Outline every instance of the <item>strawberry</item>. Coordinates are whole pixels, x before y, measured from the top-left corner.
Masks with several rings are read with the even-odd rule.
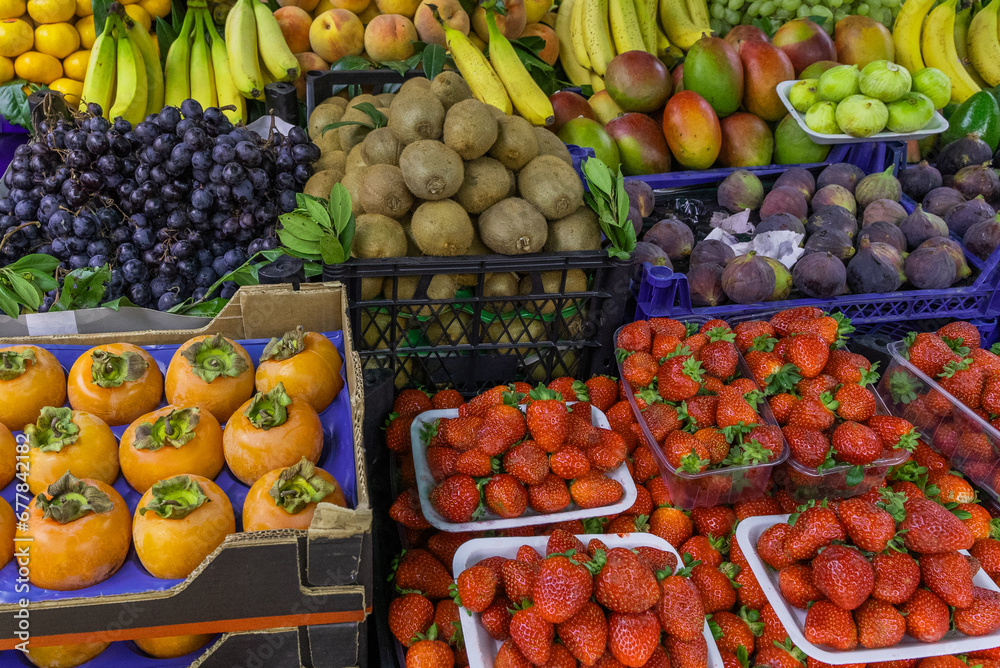
[[[688,432],[677,430],[668,434],[663,446],[663,451],[668,463],[676,470],[683,471],[687,473],[696,473],[706,470],[710,463],[709,452],[704,443]]]
[[[973,503],[960,503],[956,508],[957,511],[966,511],[970,516],[962,520],[970,530],[973,536],[974,540],[979,541],[988,538],[991,532],[991,517],[988,511],[980,505]]]
[[[767,599],[759,583],[748,565],[742,565],[740,571],[734,580],[737,585],[737,604],[755,610],[759,610],[767,604]],[[736,561],[731,552],[730,557],[735,564]]]
[[[618,388],[615,380],[607,376],[600,375],[588,379],[585,383],[589,400],[596,407],[603,412],[607,412],[618,400]]]
[[[527,426],[533,440],[538,443],[539,447],[547,452],[553,452],[565,441],[567,432],[567,409],[559,394],[540,385],[529,394],[530,401],[527,406],[526,413]]]
[[[423,390],[415,389],[403,389],[396,397],[394,401],[392,411],[398,415],[403,416],[413,415],[434,409],[430,398]]]
[[[954,656],[947,655],[943,656],[928,657],[920,661],[917,668],[961,668],[961,666],[968,666],[962,660]]]
[[[413,638],[418,634],[425,633],[434,621],[435,606],[428,598],[418,593],[407,593],[393,599],[389,606],[388,613],[388,622],[390,630],[403,647],[409,647]]]
[[[483,422],[476,435],[475,446],[482,449],[492,457],[504,452],[524,437],[527,431],[525,417],[518,408],[507,404],[500,404],[486,408],[483,414]]]
[[[461,627],[459,608],[452,599],[442,599],[436,603],[433,623],[437,626],[440,638],[450,644],[454,645],[456,635]]]
[[[730,535],[736,526],[736,513],[727,506],[718,506],[700,507],[692,509],[690,516],[698,534],[707,536],[726,537]]]
[[[769,323],[774,329],[779,336],[787,336],[793,332],[793,323],[819,318],[823,316],[823,312],[820,308],[812,306],[803,306],[782,310],[770,318]]]
[[[786,392],[774,395],[768,399],[768,405],[777,422],[781,425],[786,424],[792,409],[799,400],[798,395]]]
[[[480,491],[472,477],[464,474],[456,474],[445,480],[431,490],[429,497],[432,506],[447,522],[458,523],[470,522],[480,505]]]
[[[842,524],[834,511],[826,506],[818,505],[807,508],[799,515],[785,541],[785,550],[788,557],[796,561],[813,558],[819,549],[835,541],[843,541],[846,537],[846,532]]]
[[[981,340],[978,329],[973,325],[967,322],[960,321],[956,321],[947,324],[940,328],[936,332],[940,337],[950,339],[954,345],[965,346],[971,349],[979,349]]]
[[[553,474],[548,474],[540,484],[528,487],[528,502],[530,507],[538,513],[553,513],[563,511],[572,501],[565,481]]]
[[[553,642],[555,630],[553,625],[549,622],[545,621],[534,607],[527,607],[515,611],[510,622],[510,635],[523,655],[533,664],[542,665],[548,660]]]
[[[699,635],[690,641],[683,641],[673,635],[668,634],[665,639],[663,645],[669,655],[671,668],[703,668],[708,665],[708,647],[703,635]]]
[[[682,340],[681,345],[689,350],[693,355],[698,353],[709,341],[707,335],[702,333],[696,333]]]
[[[569,480],[583,475],[590,471],[591,466],[587,455],[580,449],[569,445],[565,445],[550,456],[547,463],[547,467],[551,468],[552,473],[562,479]],[[640,451],[649,452],[645,448]]]
[[[652,340],[652,331],[648,322],[639,320],[625,325],[617,333],[615,346],[617,348],[633,352],[642,351],[647,351],[650,349]]]
[[[832,376],[837,382],[845,385],[854,384],[865,386],[878,380],[877,363],[873,364],[864,356],[844,350],[833,350],[822,373]]]
[[[830,453],[831,445],[826,436],[820,431],[813,428],[788,425],[782,428],[782,432],[789,446],[791,457],[804,466],[811,468],[817,468],[825,462]]]
[[[994,373],[985,379],[981,396],[981,407],[992,414],[1000,414],[1000,374]]]
[[[1000,372],[1000,357],[997,356],[996,351],[987,350],[980,348],[971,348],[968,355],[972,360],[972,366],[983,370],[985,378]]]
[[[822,551],[812,562],[814,585],[833,603],[846,610],[854,610],[869,597],[874,585],[874,570],[866,558],[855,548],[842,545],[831,545]]]
[[[706,331],[709,341],[697,354],[697,358],[701,363],[706,373],[720,379],[725,379],[735,374],[738,363],[738,353],[734,344],[735,336],[733,332],[727,328],[717,327]]]
[[[906,339],[908,350],[909,361],[921,371],[933,378],[937,377],[949,362],[956,362],[961,359],[938,334],[930,333],[912,333]]]
[[[613,548],[606,553],[606,564],[594,578],[594,592],[597,602],[614,612],[633,613],[643,612],[653,606],[659,598],[660,593],[655,576],[639,559],[635,553],[623,548]]]
[[[416,479],[416,475],[414,467],[412,453],[408,452],[406,453],[397,453],[399,461],[400,475],[400,486],[404,489],[417,489]]]
[[[492,602],[497,592],[497,578],[495,572],[487,566],[477,564],[464,570],[458,575],[456,588],[457,596],[455,603],[473,612],[483,612]]]
[[[771,643],[758,642],[758,649],[754,658],[754,665],[758,667],[783,668],[803,668],[806,664],[806,656],[801,650],[794,646],[785,635],[782,641],[775,640]]]
[[[853,331],[848,319],[842,318],[838,317],[824,316],[812,319],[794,321],[788,324],[789,334],[814,334],[824,341],[827,345],[832,346],[842,340],[843,336]]]
[[[586,546],[577,538],[575,534],[564,528],[560,527],[555,527],[549,535],[546,547],[546,557],[558,554],[565,554],[572,550],[574,558],[578,561],[581,557],[585,561],[590,559],[586,555]]]
[[[666,506],[672,503],[669,489],[661,476],[657,475],[645,483],[645,487],[650,494],[654,507]]]
[[[466,402],[458,391],[453,389],[445,389],[435,393],[431,399],[432,408],[436,410],[449,409],[457,409]]]
[[[482,424],[482,418],[472,416],[468,417],[460,417],[440,422],[440,432],[446,443],[456,450],[463,452],[472,448],[475,444],[476,435]]]
[[[587,392],[586,387],[583,383],[568,376],[563,376],[552,380],[547,386],[543,386],[543,389],[547,389],[560,395],[563,401],[587,401]],[[525,403],[530,401],[530,396],[524,396]],[[529,395],[531,390],[526,393]]]
[[[835,418],[833,411],[837,409],[838,405],[829,393],[825,393],[817,398],[803,396],[801,400],[797,402],[790,412],[787,425],[812,428],[821,431],[825,431],[833,425]]]
[[[597,471],[591,471],[570,482],[569,490],[571,498],[579,507],[587,509],[611,505],[619,501],[624,493],[621,483]]]
[[[635,481],[640,484],[644,484],[660,473],[657,462],[649,449],[645,447],[641,447],[635,449],[632,453],[632,474]]]
[[[406,668],[451,668],[454,664],[454,655],[452,650],[446,642],[437,639],[438,634],[436,625],[432,624],[425,634],[417,634],[417,639],[408,649],[406,653]]]
[[[726,439],[725,434],[719,429],[712,427],[706,427],[695,432],[694,436],[704,444],[708,452],[710,464],[720,464],[725,460],[730,451],[730,445]]]
[[[533,587],[539,571],[539,562],[527,563],[523,561],[514,559],[505,561],[502,567],[502,580],[508,598],[518,605],[525,599],[531,599]]]
[[[862,550],[870,552],[883,552],[896,535],[896,522],[893,516],[885,510],[872,504],[867,501],[856,497],[842,501],[836,511],[853,543]]]
[[[400,590],[410,590],[422,592],[430,599],[437,600],[451,597],[450,588],[453,581],[447,570],[429,551],[420,548],[404,551],[400,556],[393,575],[396,588]]]
[[[662,538],[672,545],[680,545],[693,535],[693,526],[689,517],[684,512],[677,508],[666,506],[655,509],[649,520],[650,533]],[[653,480],[660,480],[659,477]]]
[[[825,600],[826,596],[816,587],[813,581],[813,571],[809,565],[796,563],[781,568],[779,572],[779,588],[784,599],[792,606],[803,610],[808,609],[810,603],[821,600]]]
[[[739,615],[726,611],[714,612],[711,618],[711,623],[717,627],[722,636],[716,640],[720,650],[737,653],[740,647],[744,648],[746,652],[753,653],[756,637],[750,625],[751,621],[759,628],[758,613],[744,608]]]
[[[454,467],[456,474],[462,474],[476,478],[480,478],[489,476],[498,470],[498,462],[492,458],[485,450],[479,448],[475,448],[460,454],[454,462]]]
[[[921,555],[919,559],[920,568],[923,584],[939,597],[947,604],[959,608],[969,607],[973,600],[973,589],[972,574],[963,555],[956,551]]]
[[[681,423],[678,417],[678,412],[674,407],[661,403],[654,403],[649,406],[643,411],[642,415],[651,434],[657,443],[662,443],[669,433],[680,428]]]
[[[749,404],[742,393],[729,387],[720,389],[718,404],[716,410],[716,425],[721,429],[741,425],[752,425],[762,422],[760,416]]]
[[[661,629],[659,621],[654,613],[648,610],[640,613],[625,613],[613,612],[608,619],[608,646],[615,658],[624,665],[633,668],[642,668],[659,643]]]
[[[424,518],[420,503],[419,494],[416,489],[411,488],[402,492],[393,503],[389,510],[389,517],[406,527],[414,529],[426,529],[431,527],[430,523]]]
[[[391,417],[391,421],[386,425],[386,443],[389,450],[396,453],[409,453],[411,449],[411,426],[416,414],[411,414],[406,416]]]
[[[871,649],[895,646],[902,641],[906,631],[906,622],[904,618],[893,606],[886,602],[871,598],[854,611],[854,616],[857,626],[859,643],[866,649]]]
[[[590,420],[582,418],[579,414],[570,412],[567,419],[568,431],[565,444],[574,446],[580,449],[585,450],[598,444],[599,442],[597,428],[592,425]],[[549,452],[549,455],[559,448],[557,448]]]
[[[913,451],[913,459],[919,466],[927,469],[928,473],[939,471],[946,472],[951,469],[951,464],[949,460],[931,448],[927,443],[922,440],[918,440],[916,447]]]
[[[693,566],[691,573],[691,579],[697,587],[702,597],[703,604],[707,613],[731,609],[736,603],[736,595],[734,586],[729,576],[721,570],[723,569],[735,571],[736,567],[730,564],[725,564],[717,568],[704,564]]]
[[[774,425],[766,424],[756,425],[745,437],[744,441],[748,443],[756,440],[764,449],[771,453],[768,457],[768,461],[772,461],[780,455],[784,447],[782,430]]]
[[[974,409],[979,408],[984,385],[984,376],[982,370],[978,368],[970,368],[972,358],[966,358],[957,362],[953,361],[948,363],[939,375],[937,379],[942,388],[968,407]]]
[[[674,319],[663,317],[655,317],[648,320],[651,331],[657,334],[665,334],[674,336],[678,338],[684,338],[687,334],[687,326],[683,323]]]
[[[848,384],[841,387],[834,395],[834,399],[838,404],[837,415],[843,419],[864,422],[876,414],[876,401],[871,391],[859,385]]]
[[[644,668],[670,668],[670,660],[664,649],[658,645],[654,649],[650,657],[644,665]],[[990,668],[995,668],[991,666]]]
[[[494,661],[494,668],[531,668],[532,664],[522,654],[513,640],[508,638],[502,644],[498,651]]]
[[[487,508],[502,518],[512,518],[521,516],[527,509],[528,497],[524,487],[514,476],[505,473],[492,476],[488,483],[483,487],[483,498]]]
[[[679,551],[682,555],[690,555],[691,559],[715,567],[721,565],[723,561],[722,556],[711,538],[701,535],[696,535],[686,541],[680,546]]]
[[[853,465],[865,465],[877,460],[883,449],[882,442],[876,432],[863,424],[851,421],[845,421],[836,427],[831,438],[831,443],[836,452],[839,459]]]
[[[819,601],[810,607],[807,613],[804,625],[804,636],[810,643],[827,646],[837,650],[845,651],[854,649],[858,642],[858,631],[850,612],[841,608],[829,601]]]
[[[533,548],[527,545],[523,545],[518,548],[515,559],[518,561],[525,563],[537,563],[542,560],[542,556]]]
[[[822,371],[827,363],[830,351],[829,344],[819,337],[812,334],[798,334],[789,338],[788,348],[785,357],[787,361],[795,365],[803,378],[812,378],[818,376]]]
[[[988,536],[988,538],[977,540],[970,550],[970,554],[975,557],[980,563],[982,568],[988,573],[995,573],[1000,572],[1000,541]]]
[[[784,546],[787,536],[793,528],[786,523],[778,523],[767,528],[759,537],[756,546],[759,556],[766,564],[779,571],[792,564],[793,560],[786,556]]]
[[[458,472],[456,468],[456,464],[460,454],[454,448],[444,446],[427,447],[426,456],[428,469],[436,482],[440,482],[450,476]]]
[[[917,437],[913,424],[904,418],[884,415],[873,415],[867,422],[867,426],[874,430],[886,449],[904,449],[912,451],[916,447]]]
[[[666,401],[681,401],[695,396],[701,387],[702,369],[701,364],[692,355],[678,354],[665,360],[656,374],[658,394]]]
[[[737,348],[741,353],[746,353],[753,344],[755,340],[761,337],[769,338],[774,337],[775,333],[774,327],[768,322],[759,320],[740,322],[733,330],[735,337],[734,341]]]
[[[569,620],[580,610],[590,597],[593,586],[592,576],[586,567],[564,556],[553,555],[545,559],[540,563],[532,592],[532,597],[537,614],[550,623],[556,624]]]
[[[937,595],[926,589],[921,588],[916,590],[910,598],[899,606],[899,612],[904,615],[906,622],[906,631],[908,635],[922,642],[935,642],[941,639],[949,629],[949,608]]]
[[[1000,593],[979,587],[973,587],[973,601],[971,605],[963,609],[955,609],[954,614],[954,622],[957,629],[966,635],[973,636],[986,635],[995,631],[1000,627]]]
[[[546,452],[532,441],[524,441],[515,445],[503,455],[503,470],[513,476],[526,485],[532,485],[540,483],[549,472],[549,464]]]
[[[826,664],[810,657],[807,657],[807,668],[833,668],[832,664]],[[867,666],[879,666],[882,664],[874,663],[869,664],[841,664],[839,668],[864,668]],[[902,666],[898,667],[894,666],[886,666],[883,668],[915,668],[915,659],[914,662],[914,666]],[[894,663],[892,662],[884,662],[887,663]]]
[[[733,506],[737,520],[741,521],[750,517],[761,516],[773,514],[781,514],[781,507],[773,497],[764,496],[754,499],[737,501]]]
[[[906,548],[923,554],[938,553],[971,548],[974,542],[970,531],[957,517],[940,505],[927,499],[910,499],[904,505],[906,516],[898,528],[907,532],[903,535]]]
[[[788,634],[770,603],[767,603],[759,609],[759,618],[763,626],[757,645],[758,650],[776,643],[781,644],[788,638]]]
[[[783,513],[787,513],[789,514],[798,512],[799,504],[788,492],[786,489],[782,488],[774,492],[774,497],[780,505]]]
[[[936,487],[938,491],[938,500],[942,503],[972,503],[976,501],[976,494],[971,485],[964,479],[950,473],[937,471],[932,473],[928,471],[927,478],[928,484]]]
[[[509,386],[502,385],[498,385],[472,398],[465,404],[459,407],[459,415],[462,417],[471,416],[482,417],[487,409],[492,406],[504,403],[504,395],[509,393]]]
[[[574,616],[558,625],[557,630],[558,635],[563,644],[567,647],[574,657],[586,666],[593,665],[605,650],[608,632],[607,623],[604,613],[598,605],[590,601],[585,601],[581,608]]]
[[[715,393],[710,395],[697,395],[681,403],[677,411],[677,416],[681,423],[677,428],[684,428],[688,431],[694,431],[716,425],[716,415],[719,398]]]
[[[628,452],[624,439],[618,434],[611,430],[598,428],[595,432],[597,442],[584,451],[587,456],[593,469],[602,472],[609,472],[618,468],[626,459]]]
[[[673,352],[679,347],[682,347],[682,339],[668,334],[654,334],[651,353],[656,359],[661,359]]]
[[[794,387],[794,391],[802,398],[819,398],[826,394],[830,394],[832,397],[839,385],[835,378],[826,374],[821,374],[814,378],[804,379],[800,380]]]
[[[745,360],[750,369],[754,381],[769,395],[787,391],[794,388],[800,377],[793,365],[784,365],[780,356],[775,352],[751,351],[746,355]]]
[[[622,371],[623,379],[634,389],[643,388],[649,386],[657,376],[659,366],[656,359],[651,354],[643,352],[637,352],[629,355],[622,360]]]
[[[429,551],[443,564],[452,564],[455,553],[460,546],[470,540],[478,537],[477,533],[467,532],[459,532],[455,533],[447,532],[437,532],[428,538],[426,546]]]

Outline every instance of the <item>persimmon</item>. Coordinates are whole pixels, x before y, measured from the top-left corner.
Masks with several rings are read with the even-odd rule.
[[[213,638],[215,634],[197,634],[195,635],[171,636],[135,639],[134,641],[139,648],[153,658],[164,659],[181,657],[205,646]]]
[[[163,385],[162,373],[149,353],[136,345],[125,343],[100,345],[87,351],[76,360],[70,370],[68,380],[68,398],[72,408],[92,413],[111,426],[128,424],[140,416],[156,408],[161,401]]]
[[[81,589],[104,581],[119,569],[127,556],[130,543],[130,513],[123,498],[110,486],[100,480],[76,478],[68,471],[29,503],[26,531],[18,527],[15,537],[27,539],[30,566],[29,581],[37,587],[65,591]]]
[[[0,568],[6,565],[13,557],[16,520],[13,510],[8,502],[0,497],[0,532]]]
[[[35,346],[16,345],[0,349],[0,422],[10,430],[21,430],[25,425],[36,421],[41,409],[46,406],[59,406],[64,404],[66,399],[66,377],[62,366],[53,354],[46,350]]]
[[[17,443],[15,438],[9,429],[0,422],[0,488],[6,487],[13,479],[16,471],[17,457]]]
[[[303,458],[295,465],[287,468],[270,471],[253,484],[244,502],[242,515],[244,531],[255,531],[271,529],[308,529],[310,525],[318,503],[325,502],[344,507],[348,506],[343,491],[331,474]]]
[[[110,644],[109,642],[99,642],[68,645],[59,645],[43,647],[36,647],[29,643],[27,657],[32,664],[39,668],[74,668],[87,662],[101,654]]]
[[[185,578],[236,529],[234,511],[228,498],[221,488],[212,481],[199,475],[190,474],[177,476],[158,482],[144,493],[138,504],[132,527],[133,538],[137,554],[142,564],[152,576],[163,579]]]
[[[168,402],[175,405],[199,405],[208,409],[220,423],[226,422],[235,410],[252,395],[254,388],[254,373],[252,360],[244,348],[237,343],[220,335],[204,335],[191,339],[180,346],[173,356],[167,369],[165,384],[165,391]]]
[[[222,427],[210,411],[197,407],[180,407],[169,405],[138,418],[123,433],[117,455],[123,474],[133,489],[143,494],[158,481],[184,474],[196,474],[213,480],[223,468],[225,461],[222,443]]]
[[[326,409],[342,389],[343,381],[341,374],[342,361],[338,350],[328,338],[319,333],[306,332],[301,326],[286,333],[280,338],[272,338],[263,350],[255,377],[257,392],[268,392],[281,382],[290,396],[306,400],[319,413]]]
[[[27,481],[31,494],[37,495],[55,482],[68,470],[80,478],[97,479],[111,486],[119,474],[118,445],[114,435],[105,422],[95,415],[62,407],[50,407],[42,409],[37,421],[24,427],[28,442],[28,470]]]
[[[322,424],[315,409],[304,399],[289,397],[280,381],[277,386],[267,393],[259,392],[233,415],[227,424],[222,437],[226,461],[233,474],[245,484],[252,485],[268,472],[293,465],[303,458],[316,464],[321,454],[324,440]]]

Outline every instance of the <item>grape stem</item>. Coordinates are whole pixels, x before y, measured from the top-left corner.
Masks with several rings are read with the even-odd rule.
[[[9,229],[0,240],[0,250],[2,250],[11,236],[18,231],[30,226],[35,226],[40,227],[40,223],[37,221],[29,221],[31,222],[26,222],[14,228]]]

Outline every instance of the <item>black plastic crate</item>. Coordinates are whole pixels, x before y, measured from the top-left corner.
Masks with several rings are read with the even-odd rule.
[[[558,254],[538,254],[519,256],[487,255],[452,257],[410,257],[370,260],[353,259],[342,265],[324,265],[323,281],[342,281],[347,291],[349,316],[363,369],[391,369],[397,387],[412,385],[434,388],[453,387],[468,396],[498,384],[522,379],[533,384],[564,375],[585,378],[595,374],[616,372],[613,335],[624,319],[629,293],[631,262],[610,259],[604,250]],[[516,272],[525,295],[491,297],[484,294],[484,283],[490,274]],[[465,284],[453,299],[429,299],[426,292],[434,275],[459,276]],[[586,289],[567,291],[567,276],[576,269],[586,277]],[[411,298],[404,299],[400,295],[413,281],[417,283]]]
[[[311,70],[306,73],[306,117],[311,116],[312,111],[322,102],[347,87],[356,87],[350,97],[362,92],[377,94],[383,92],[395,92],[404,81],[412,78],[425,76],[422,70],[410,70],[404,75],[392,69],[374,69],[370,70]]]

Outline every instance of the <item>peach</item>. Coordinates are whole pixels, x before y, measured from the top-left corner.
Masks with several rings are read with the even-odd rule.
[[[447,26],[468,35],[470,28],[470,19],[458,0],[423,0],[415,13],[414,24],[421,41],[446,46],[444,30],[434,17],[432,11],[427,5],[432,4],[436,6],[440,16]]]
[[[295,6],[287,6],[274,11],[274,16],[277,20],[287,45],[294,54],[310,50],[309,34],[312,18],[305,10]]]
[[[329,69],[329,64],[318,55],[309,51],[295,54],[300,66],[300,74],[294,83],[296,89],[297,97],[300,101],[304,101],[306,96],[306,74],[312,70],[325,70]]]
[[[496,15],[497,27],[502,34],[509,39],[517,39],[522,33],[527,23],[524,0],[511,0],[505,3],[507,15]],[[489,42],[489,34],[485,11],[481,6],[474,13],[472,19],[472,26],[478,36],[485,42]]]
[[[412,22],[407,17],[391,14],[384,14],[374,18],[368,25],[365,30],[364,40],[365,50],[370,58],[377,62],[388,62],[404,60],[413,55],[414,51],[413,43],[418,39],[416,30]]]
[[[536,36],[545,40],[545,46],[539,54],[539,58],[550,65],[554,65],[558,59],[559,55],[559,41],[558,37],[552,28],[542,23],[528,23],[522,33],[521,37],[532,36]]]
[[[372,0],[364,11],[358,15],[364,25],[367,26],[376,16],[380,15],[380,11],[376,2]]]
[[[526,20],[526,24],[536,23],[541,21],[543,16],[549,11],[553,4],[552,0],[524,0]]]
[[[313,51],[328,63],[334,63],[344,56],[358,55],[364,50],[364,27],[359,17],[347,10],[341,9],[332,9],[321,14],[313,21],[309,31],[309,41]]]
[[[358,16],[367,9],[372,4],[372,0],[321,0],[317,9],[317,14],[322,7],[326,11],[330,9],[344,9],[350,11]]]
[[[298,7],[307,12],[312,12],[317,8],[318,0],[277,0],[279,6],[284,7],[291,6]]]
[[[409,19],[413,18],[421,0],[375,0],[380,14],[399,14]]]

